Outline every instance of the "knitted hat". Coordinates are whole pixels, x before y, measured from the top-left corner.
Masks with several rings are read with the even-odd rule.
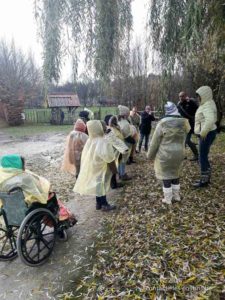
[[[109,121],[112,116],[113,115],[106,115],[104,119],[105,122],[107,126],[109,125]]]
[[[86,125],[83,120],[79,119],[78,119],[75,124],[74,126],[74,130],[76,131],[85,132],[86,130]]]
[[[8,168],[23,169],[23,165],[22,160],[20,156],[16,154],[12,154],[14,155],[5,155],[0,158],[0,166],[3,168]]]
[[[165,107],[165,114],[168,115],[179,115],[179,113],[176,106],[173,102],[167,101],[167,102],[164,107]]]
[[[129,115],[130,113],[130,111],[128,107],[127,106],[119,105],[118,107],[119,111],[119,115],[122,116]]]

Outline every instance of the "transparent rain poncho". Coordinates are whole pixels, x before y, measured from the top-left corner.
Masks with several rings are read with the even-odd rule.
[[[21,188],[24,194],[26,203],[29,205],[35,202],[39,202],[43,204],[47,204],[49,190],[50,188],[50,184],[48,180],[31,172],[32,171],[25,170],[25,171],[17,169],[11,168],[4,168],[0,167],[0,191],[4,192],[8,192],[13,188],[17,187]]]
[[[74,130],[69,134],[67,138],[63,161],[62,165],[61,170],[68,172],[72,174],[78,174],[80,169],[80,167],[81,155],[85,144],[88,139],[88,135],[83,132],[76,131]]]
[[[147,156],[150,159],[154,160],[154,167],[157,178],[161,180],[172,179],[179,178],[179,174],[182,162],[184,158],[185,152],[185,141],[187,133],[190,131],[190,126],[187,119],[177,116],[165,116],[157,125],[151,141]]]
[[[109,168],[108,164],[114,161],[116,158],[115,152],[111,144],[104,138],[104,134],[101,122],[97,120],[93,120],[87,122],[89,137],[84,147],[81,158],[81,169],[74,188],[74,191],[82,195],[87,195],[104,196],[110,188],[110,182],[112,174]]]

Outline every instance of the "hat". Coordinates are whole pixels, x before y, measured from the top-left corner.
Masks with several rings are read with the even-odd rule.
[[[119,111],[119,115],[122,116],[129,115],[130,111],[128,107],[127,106],[119,105],[118,107]]]
[[[79,113],[79,117],[84,119],[88,121],[89,119],[89,112],[87,111],[82,111]]]
[[[112,116],[113,115],[106,115],[104,119],[105,122],[107,126],[109,125],[109,121]]]
[[[167,101],[167,102],[164,107],[165,107],[165,114],[168,115],[179,115],[179,113],[176,106],[173,102]]]
[[[76,131],[85,132],[86,130],[86,125],[83,120],[79,119],[78,119],[75,124],[74,126],[74,130]]]
[[[14,155],[5,155],[0,158],[0,166],[3,168],[8,168],[23,169],[23,163],[21,158],[22,157],[16,154],[12,154]]]

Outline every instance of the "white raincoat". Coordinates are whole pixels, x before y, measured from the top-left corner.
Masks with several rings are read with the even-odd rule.
[[[97,120],[87,121],[87,127],[89,135],[89,138],[84,147],[81,158],[81,167],[79,175],[74,188],[74,191],[82,195],[88,195],[103,196],[107,193],[110,188],[110,182],[112,174],[108,166],[109,163],[113,162],[116,158],[115,152],[111,144],[104,138],[104,134],[101,122]]]

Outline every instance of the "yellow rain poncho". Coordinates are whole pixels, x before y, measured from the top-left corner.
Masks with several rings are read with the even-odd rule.
[[[112,146],[104,137],[103,127],[100,121],[97,120],[87,121],[87,127],[89,135],[89,138],[84,147],[81,158],[81,167],[79,175],[74,188],[74,192],[76,192],[82,195],[87,195],[104,196],[110,188],[110,182],[112,174],[108,166],[109,163],[113,162],[116,158],[116,156]]]
[[[50,185],[49,181],[44,178],[37,175],[27,170],[23,170],[19,168],[3,167],[1,164],[0,171],[0,191],[7,192],[16,187],[21,188],[24,194],[26,203],[29,205],[35,202],[39,202],[43,204],[47,204],[49,189],[50,189]],[[11,156],[5,156],[6,159]],[[20,159],[19,155],[17,159]]]
[[[132,136],[132,132],[131,127],[127,119],[121,119],[118,123],[120,127],[123,138],[125,139],[130,136]],[[127,162],[131,152],[132,148],[132,144],[127,143],[125,142],[129,149],[129,151],[125,154],[122,155],[122,162],[125,163]]]
[[[167,116],[160,121],[157,125],[151,141],[151,143],[147,155],[148,159],[154,160],[154,167],[157,178],[161,180],[174,179],[179,178],[179,174],[182,162],[184,158],[185,150],[185,143],[186,135],[190,130],[190,126],[187,119],[185,119],[179,116],[174,116],[170,115],[172,116]]]

